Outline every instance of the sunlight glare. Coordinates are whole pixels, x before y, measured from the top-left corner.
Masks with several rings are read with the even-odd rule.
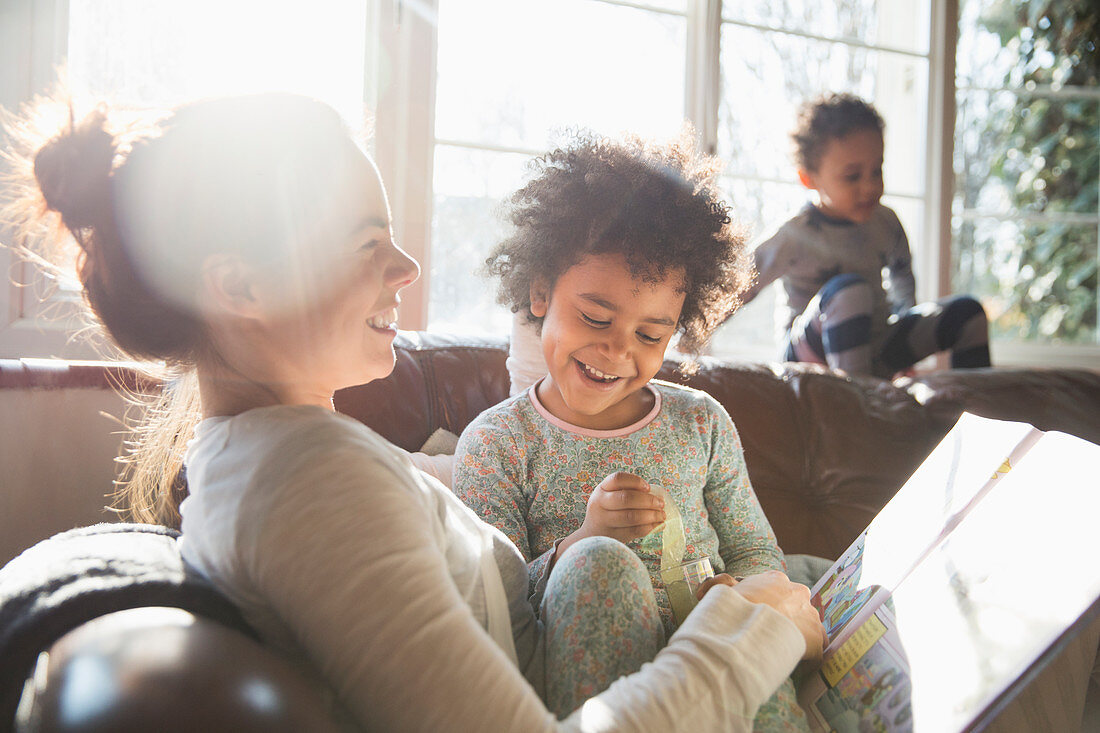
[[[350,0],[316,0],[308,4],[284,0],[197,0],[184,4],[168,0],[148,0],[139,4],[122,0],[71,0],[68,71],[73,89],[96,98],[106,98],[119,105],[146,107],[171,107],[185,101],[212,96],[276,91],[304,94],[328,102],[353,124],[362,120],[367,4]]]

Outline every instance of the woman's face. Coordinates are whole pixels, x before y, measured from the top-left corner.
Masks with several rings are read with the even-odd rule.
[[[293,390],[330,397],[334,390],[384,377],[392,371],[395,360],[393,347],[400,290],[415,281],[419,274],[418,263],[394,243],[388,204],[382,182],[373,164],[349,141],[349,164],[333,174],[334,195],[324,216],[319,219],[293,263],[265,283],[267,302],[286,304],[265,320],[264,329],[271,352],[269,359],[284,362],[281,378],[294,382]]]

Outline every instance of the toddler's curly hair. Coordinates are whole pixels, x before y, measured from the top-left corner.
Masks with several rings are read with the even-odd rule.
[[[849,93],[828,93],[805,102],[800,108],[795,128],[791,133],[795,162],[801,170],[816,171],[829,141],[842,138],[858,130],[875,130],[881,134],[884,130],[884,120],[873,106],[859,97]]]
[[[563,273],[591,254],[623,254],[634,276],[652,283],[682,272],[685,299],[677,327],[680,337],[677,349],[686,354],[699,354],[714,331],[740,303],[740,295],[750,282],[751,265],[742,231],[734,224],[728,205],[720,200],[715,181],[720,166],[717,159],[697,152],[692,131],[686,127],[677,139],[663,145],[635,136],[613,139],[582,131],[574,133],[568,143],[532,161],[533,178],[505,203],[506,213],[514,227],[513,233],[496,247],[486,261],[486,272],[501,279],[497,300],[541,325],[542,319],[529,314],[531,283],[542,282],[550,289]]]

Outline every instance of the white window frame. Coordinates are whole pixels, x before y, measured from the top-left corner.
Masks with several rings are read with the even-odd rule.
[[[395,237],[398,243],[420,263],[422,275],[414,284],[403,290],[399,326],[409,330],[424,330],[427,322],[429,288],[426,275],[430,270],[430,245],[433,193],[435,95],[437,42],[436,36],[437,0],[395,0],[378,3],[377,49],[376,68],[384,67],[390,72],[386,90],[377,89],[367,98],[376,99],[374,157],[388,192]]]
[[[882,43],[870,43],[857,38],[825,35],[785,25],[766,25],[738,20],[722,20],[721,0],[710,0],[718,6],[715,12],[720,25],[715,31],[714,54],[720,53],[721,23],[731,26],[863,49],[876,53],[924,59],[928,63],[927,115],[925,126],[926,164],[916,193],[888,190],[884,193],[888,196],[922,203],[924,214],[921,223],[921,246],[915,248],[913,265],[917,286],[917,302],[936,299],[942,287],[937,268],[945,242],[950,252],[950,208],[953,179],[951,171],[952,137],[948,136],[946,152],[939,149],[944,143],[944,136],[939,133],[936,78],[948,73],[953,82],[954,66],[954,45],[949,52],[936,43],[938,26],[944,25],[949,31],[958,11],[951,8],[955,1],[930,0],[928,51],[923,52]],[[771,361],[777,359],[777,347],[770,336],[765,342],[753,340],[736,344],[736,353],[722,353],[718,355],[742,361],[756,360]],[[777,178],[736,173],[728,177],[733,180],[797,186],[792,170],[791,178]],[[947,224],[947,240],[942,239],[940,200],[946,200]],[[715,89],[714,114],[717,115],[718,87],[720,80],[716,77],[713,83]],[[947,173],[940,172],[942,155],[946,155]],[[710,73],[720,74],[717,58]],[[713,152],[716,146],[716,138],[707,149]],[[950,128],[953,132],[954,119],[952,107]],[[939,68],[949,62],[951,68],[944,70]],[[769,330],[771,334],[771,315],[768,313]],[[750,307],[760,307],[755,301]]]
[[[368,54],[365,100],[375,103],[374,156],[387,186],[397,239],[421,264],[423,278],[405,291],[400,327],[413,330],[426,328],[428,309],[434,144],[447,142],[434,137],[437,0],[391,0],[376,3],[367,33],[376,36],[375,55]],[[932,0],[930,19],[924,234],[928,245],[921,249],[914,264],[921,299],[949,295],[953,182],[953,146],[955,122],[955,54],[959,0]],[[53,82],[56,62],[66,54],[69,0],[7,0],[0,9],[0,104],[11,110]],[[15,261],[10,251],[0,248],[0,267],[9,276],[0,289],[0,358],[32,356],[90,357],[95,351],[68,338],[69,321],[44,317],[32,290],[11,283],[28,281],[29,266]],[[721,0],[688,0],[688,48],[685,116],[694,123],[708,152],[716,149],[720,69]],[[1100,366],[1100,345],[1072,346],[997,342],[994,346],[994,362],[999,365]],[[643,1],[600,0],[607,3],[647,7]],[[774,354],[747,354],[742,358],[771,358]],[[383,67],[389,74],[383,89],[379,74]]]
[[[54,356],[66,358],[93,358],[99,354],[92,343],[72,338],[71,334],[79,316],[80,307],[71,293],[56,296],[47,303],[40,302],[43,280],[32,265],[22,260],[6,247],[0,247],[0,270],[4,275],[0,290],[0,358],[9,358]],[[67,52],[68,0],[7,0],[0,8],[0,105],[11,111],[52,85],[56,79],[56,64]],[[11,232],[0,230],[0,242],[11,243]]]
[[[937,0],[937,4],[942,2],[951,20],[943,30],[945,42],[950,44],[949,73],[939,103],[944,112],[943,117],[946,156],[942,185],[943,195],[940,202],[941,232],[940,262],[937,272],[942,296],[950,292],[951,268],[953,183],[954,177],[952,157],[957,89],[954,69],[955,49],[958,31],[958,0]],[[993,364],[1000,366],[1027,366],[1100,368],[1100,344],[1046,344],[1029,342],[997,340],[991,346]],[[1036,214],[971,211],[961,213],[960,217],[966,219],[988,218],[1003,221],[1025,221],[1045,223],[1097,223],[1098,257],[1100,257],[1100,202],[1095,216],[1065,213]],[[1021,97],[1040,96],[1056,99],[1085,98],[1100,103],[1100,89],[1055,89],[1041,87],[1036,89],[1006,88],[986,89],[964,88],[965,91],[1007,92]]]

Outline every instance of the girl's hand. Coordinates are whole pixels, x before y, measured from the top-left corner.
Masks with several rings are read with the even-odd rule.
[[[585,519],[579,531],[585,536],[608,536],[625,543],[648,534],[665,521],[664,500],[651,492],[648,484],[638,476],[623,472],[616,472],[606,477],[593,491],[587,504]]]
[[[720,584],[731,586],[750,602],[768,605],[792,621],[803,635],[807,647],[802,660],[815,663],[820,661],[826,641],[826,635],[817,610],[811,605],[809,588],[804,585],[792,582],[780,571],[771,570],[739,580],[725,574],[720,574],[708,579],[701,584],[696,593],[699,600],[713,587]]]
[[[588,500],[585,518],[580,528],[559,542],[554,560],[561,556],[569,546],[581,539],[592,536],[607,536],[625,543],[648,534],[665,521],[664,500],[650,491],[649,485],[638,476],[623,472],[616,472],[606,477],[595,489]]]

